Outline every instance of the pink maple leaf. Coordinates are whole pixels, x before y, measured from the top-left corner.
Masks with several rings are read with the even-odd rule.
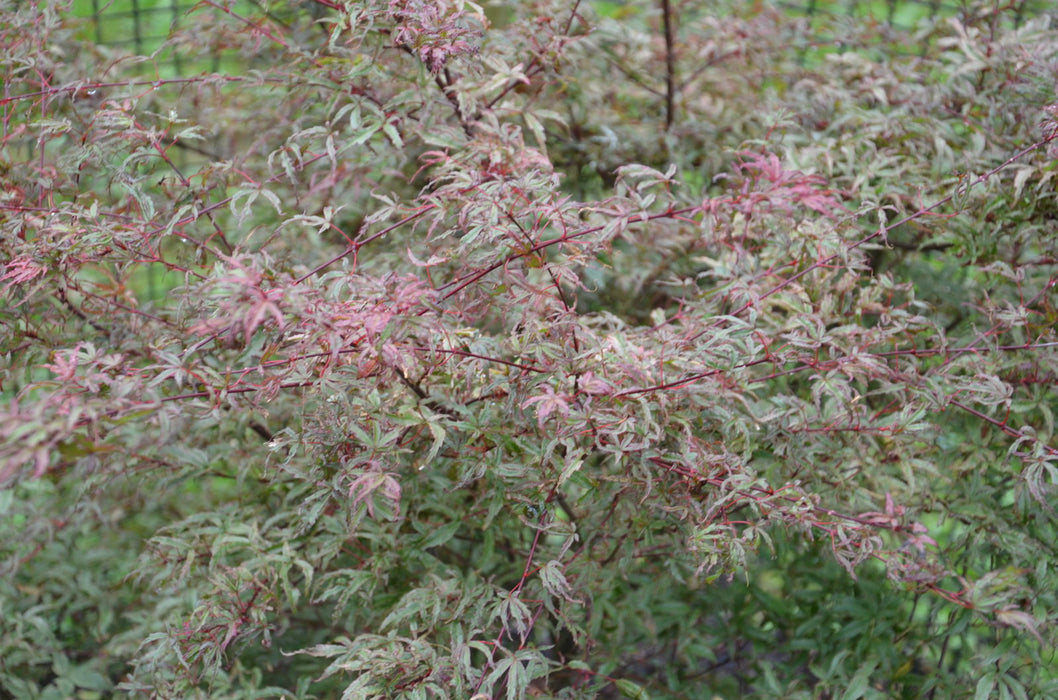
[[[541,394],[523,401],[520,407],[525,408],[535,404],[536,408],[538,425],[541,429],[545,421],[551,414],[556,412],[564,417],[569,415],[570,410],[567,395],[557,393],[550,385],[543,385]]]

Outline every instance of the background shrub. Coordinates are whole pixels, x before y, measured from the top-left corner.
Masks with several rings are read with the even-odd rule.
[[[764,3],[522,1],[514,3],[402,0],[260,5],[198,2],[149,56],[98,43],[65,3],[0,1],[4,80],[0,220],[0,392],[0,688],[11,697],[395,697],[1055,697],[1055,588],[1055,264],[1056,35],[1039,3],[975,3],[930,14],[914,3],[807,17]]]

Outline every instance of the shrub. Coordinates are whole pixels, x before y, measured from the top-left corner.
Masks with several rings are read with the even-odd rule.
[[[906,31],[869,17],[796,16],[758,3],[525,1],[484,8],[456,0],[369,0],[252,7],[202,1],[151,56],[132,56],[94,43],[61,2],[0,3],[3,46],[2,336],[0,686],[11,697],[454,697],[1055,697],[1055,481],[1055,155],[1058,46],[1047,15],[1030,5],[971,3],[955,17],[927,17]]]

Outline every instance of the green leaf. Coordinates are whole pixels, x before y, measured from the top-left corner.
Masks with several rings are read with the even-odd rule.
[[[859,667],[841,695],[842,700],[857,700],[865,696],[869,687],[870,678],[877,666],[877,662],[872,661]]]
[[[632,681],[627,679],[615,678],[613,682],[621,693],[623,697],[635,700],[649,700],[650,697],[644,689],[639,685]]]
[[[428,549],[446,544],[452,538],[462,525],[461,521],[454,521],[443,525],[430,531],[423,540],[421,545],[423,549]]]

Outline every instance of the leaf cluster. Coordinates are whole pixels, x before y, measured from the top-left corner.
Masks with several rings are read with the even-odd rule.
[[[958,14],[919,17],[910,29],[853,14],[800,18],[770,3],[538,0],[480,6],[465,0],[362,0],[247,6],[200,2],[152,56],[127,55],[86,40],[61,2],[0,3],[0,110],[0,693],[17,697],[320,698],[1055,697],[1055,661],[1055,379],[1058,373],[1055,212],[1057,43],[1048,13],[1030,3],[968,3]],[[223,54],[225,70],[176,72],[161,56]]]

